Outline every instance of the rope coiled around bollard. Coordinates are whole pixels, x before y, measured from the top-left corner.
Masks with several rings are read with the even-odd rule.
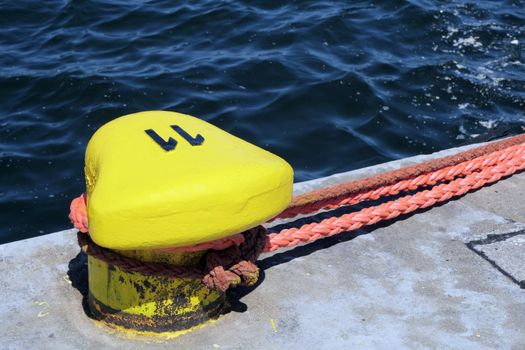
[[[244,240],[239,246],[233,246],[224,250],[217,251],[213,250],[208,251],[204,258],[204,268],[185,266],[175,266],[167,264],[151,262],[145,262],[121,255],[109,249],[101,247],[92,241],[89,235],[81,232],[77,233],[78,243],[84,253],[103,261],[110,265],[115,266],[126,272],[147,275],[165,277],[199,279],[209,288],[224,292],[230,287],[241,285],[252,286],[257,282],[259,275],[259,269],[255,263],[266,244],[267,235],[265,227],[259,226],[242,233]]]
[[[211,249],[207,254],[204,269],[177,267],[154,263],[139,262],[98,246],[89,239],[88,235],[79,234],[79,241],[88,242],[85,251],[89,254],[102,258],[128,271],[177,277],[200,278],[208,287],[224,291],[230,286],[255,284],[259,274],[255,261],[262,252],[270,252],[356,229],[426,208],[480,188],[525,169],[525,134],[513,137],[456,154],[370,177],[315,191],[296,197],[290,206],[276,218],[289,218],[301,214],[309,214],[324,209],[330,209],[400,194],[406,191],[412,191],[425,187],[431,188],[355,212],[309,224],[296,228],[284,229],[277,233],[267,234],[262,225],[241,234],[219,240],[188,247],[177,247],[172,250],[192,251]],[[72,201],[70,219],[81,232],[87,232],[88,226],[84,194]]]
[[[224,291],[230,287],[239,285],[250,286],[257,284],[259,276],[259,269],[255,263],[267,244],[267,233],[265,227],[259,226],[243,233],[244,241],[241,245],[232,247],[222,250],[212,250],[207,253],[206,258],[206,269],[207,273],[202,280],[206,286]]]

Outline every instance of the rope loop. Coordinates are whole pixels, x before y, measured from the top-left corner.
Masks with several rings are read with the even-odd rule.
[[[167,264],[141,261],[119,254],[109,249],[101,247],[91,240],[90,235],[81,232],[77,233],[78,244],[83,252],[105,262],[110,265],[118,267],[122,270],[131,273],[164,277],[200,279],[210,289],[215,289],[224,292],[229,288],[240,285],[251,286],[258,282],[259,270],[255,263],[266,244],[267,234],[265,227],[259,226],[242,233],[243,241],[239,246],[235,245],[223,250],[210,250],[204,257],[204,268],[185,266],[175,266]]]
[[[204,268],[167,266],[162,264],[139,262],[98,246],[90,240],[88,235],[79,233],[79,243],[84,252],[117,266],[127,271],[185,278],[199,278],[210,288],[224,291],[233,286],[241,285],[252,286],[258,281],[259,270],[255,263],[261,252],[270,252],[361,228],[381,221],[388,220],[456,198],[525,169],[525,133],[496,142],[480,146],[466,151],[362,179],[318,190],[295,197],[289,207],[277,217],[281,219],[290,218],[300,214],[311,214],[323,209],[331,209],[386,197],[401,195],[398,199],[392,200],[354,212],[297,227],[288,228],[268,235],[265,228],[260,226],[236,235],[219,240],[186,247],[163,249],[169,251],[181,250],[186,251],[208,250],[203,263]],[[88,232],[86,197],[84,194],[71,202],[70,220],[80,232]]]
[[[267,243],[267,233],[265,227],[259,226],[243,233],[244,241],[240,246],[233,246],[224,250],[214,250],[209,252],[206,257],[206,270],[210,272],[203,278],[203,282],[210,288],[218,289],[224,291],[230,286],[244,285],[245,286],[253,286],[258,281],[259,273],[259,269],[255,263]]]
[[[70,207],[70,211],[69,218],[74,227],[78,229],[81,233],[88,233],[88,220],[86,204],[86,197],[85,192],[78,197],[72,200]]]

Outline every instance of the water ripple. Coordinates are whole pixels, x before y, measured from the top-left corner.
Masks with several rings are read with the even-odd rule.
[[[69,200],[83,190],[83,153],[90,136],[99,126],[123,114],[150,109],[168,109],[196,115],[289,160],[296,170],[296,181],[310,179],[420,153],[427,153],[493,135],[519,132],[524,122],[525,92],[525,2],[521,0],[490,0],[481,2],[422,0],[335,1],[329,2],[197,1],[187,4],[164,1],[65,1],[38,3],[27,1],[0,1],[0,95],[2,99],[0,111],[0,242],[20,239],[68,227],[67,214]]]

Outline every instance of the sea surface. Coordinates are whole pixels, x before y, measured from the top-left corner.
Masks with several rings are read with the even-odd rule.
[[[287,159],[295,169],[295,181],[303,181],[396,159],[521,132],[525,122],[525,0],[462,1],[454,0],[300,1],[53,1],[0,0],[0,243],[44,234],[71,227],[67,218],[70,200],[84,191],[83,157],[87,142],[96,129],[112,119],[133,112],[158,109],[177,111],[197,116]]]

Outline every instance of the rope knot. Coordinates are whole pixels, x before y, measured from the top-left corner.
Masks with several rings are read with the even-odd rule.
[[[209,289],[217,289],[223,292],[230,287],[234,287],[239,285],[248,286],[252,286],[257,283],[259,275],[259,269],[255,262],[265,247],[267,238],[266,229],[261,226],[243,232],[244,238],[244,242],[238,246],[233,246],[227,249],[219,251],[214,250],[209,252],[206,257],[206,270],[208,273],[203,277],[203,282]]]

